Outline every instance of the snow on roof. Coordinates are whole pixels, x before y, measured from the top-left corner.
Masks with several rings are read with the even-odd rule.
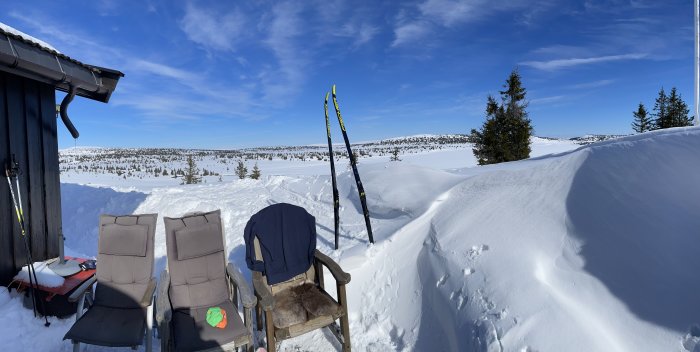
[[[12,27],[0,22],[0,29],[7,33],[13,34],[38,45],[45,49],[56,52],[57,53],[61,53],[56,48],[49,44],[43,41],[31,36]]]

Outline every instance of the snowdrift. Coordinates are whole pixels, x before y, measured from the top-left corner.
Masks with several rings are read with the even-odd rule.
[[[430,230],[418,257],[417,268],[423,292],[421,323],[415,349],[426,350],[433,346],[443,346],[444,350],[475,351],[666,351],[694,348],[690,341],[698,338],[685,335],[700,324],[700,280],[696,274],[700,264],[700,129],[690,128],[644,134],[594,145],[560,155],[513,163],[498,166],[500,171],[469,178],[455,187],[430,222]]]
[[[697,275],[700,263],[700,128],[687,128],[647,133],[562,152],[563,148],[554,144],[551,150],[559,153],[517,162],[468,169],[456,161],[449,172],[421,166],[431,162],[363,163],[359,165],[368,199],[376,243],[369,245],[352,174],[348,172],[338,174],[341,208],[341,249],[333,250],[333,217],[330,178],[326,175],[292,176],[268,176],[259,181],[250,180],[158,188],[134,191],[64,184],[62,190],[67,254],[96,255],[97,216],[101,213],[157,213],[161,216],[178,216],[189,211],[222,209],[229,257],[250,278],[245,268],[242,232],[248,217],[270,203],[287,202],[305,207],[318,220],[318,248],[333,257],[353,276],[347,291],[353,349],[359,351],[700,351],[700,280]],[[69,351],[70,344],[60,340],[73,320],[55,321],[48,330],[22,306],[19,297],[0,294],[0,337],[19,350]],[[338,349],[329,332],[317,331],[282,343],[282,351],[325,351]],[[164,231],[160,222],[156,234],[156,272],[165,267]]]

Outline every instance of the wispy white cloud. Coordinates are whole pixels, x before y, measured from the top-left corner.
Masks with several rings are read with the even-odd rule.
[[[185,14],[180,23],[181,28],[188,38],[194,42],[199,44],[208,49],[227,51],[233,51],[235,48],[235,44],[244,33],[246,18],[242,12],[237,9],[230,11],[221,13],[214,10],[195,6],[193,3],[187,3],[185,10]]]
[[[129,67],[133,70],[141,71],[161,76],[183,81],[191,81],[197,79],[197,74],[160,63],[139,59],[134,59],[129,61]]]
[[[134,53],[124,49],[116,49],[102,44],[90,34],[74,28],[64,26],[60,28],[50,25],[53,21],[46,17],[11,14],[12,17],[22,22],[26,27],[36,32],[60,48],[65,48],[66,53],[88,63],[118,69],[126,73],[126,77],[121,80],[110,104],[116,106],[127,106],[137,110],[145,118],[166,123],[183,120],[199,119],[205,116],[218,116],[224,118],[235,118],[254,119],[264,115],[260,113],[259,105],[253,97],[258,87],[242,84],[232,86],[228,80],[213,79],[205,72],[182,68],[169,61],[143,58],[141,53]],[[153,87],[160,87],[157,91]]]
[[[438,22],[448,27],[474,19],[481,12],[480,9],[483,9],[487,2],[482,0],[427,0],[418,6],[422,14],[427,17],[434,19]]]
[[[533,105],[544,105],[559,102],[567,98],[566,96],[562,95],[558,95],[554,96],[550,96],[546,97],[536,98],[529,100],[529,103]]]
[[[335,37],[351,38],[353,41],[353,46],[356,48],[361,46],[371,41],[379,32],[379,27],[363,22],[349,22],[345,24],[338,30],[331,32]]]
[[[540,1],[513,0],[505,2],[500,2],[484,0],[425,0],[417,5],[415,9],[408,8],[400,11],[394,26],[395,39],[390,46],[396,47],[426,39],[433,32],[441,28],[454,28],[461,25],[483,19],[495,13],[517,9],[521,9],[527,6],[536,7]],[[415,13],[417,8],[417,13],[409,15],[410,11]]]
[[[602,79],[604,80],[599,80],[590,82],[586,82],[572,85],[565,87],[568,89],[588,89],[597,88],[610,85],[614,83],[616,81],[612,79]]]
[[[367,8],[353,1],[341,0],[313,0],[312,7],[317,13],[314,21],[310,21],[309,25],[317,35],[317,42],[321,44],[343,40],[348,40],[352,41],[351,49],[356,49],[372,41],[381,30],[380,26],[373,24],[374,17],[378,15],[375,8]]]
[[[567,68],[578,66],[607,62],[627,60],[637,60],[646,58],[649,54],[641,53],[632,53],[630,54],[614,55],[580,58],[557,59],[546,61],[529,61],[521,62],[520,65],[527,66],[537,69],[547,71],[552,71]]]
[[[119,9],[119,2],[114,0],[99,0],[95,2],[95,6],[96,6],[101,16],[107,16],[113,14],[115,10]]]
[[[298,91],[305,78],[304,70],[309,61],[307,49],[297,41],[303,32],[303,23],[300,17],[301,7],[295,2],[290,1],[276,5],[271,12],[272,19],[268,26],[267,37],[264,42],[272,51],[278,63],[278,67],[263,73],[259,76],[263,81],[265,99],[277,104],[285,101]]]
[[[431,32],[432,26],[429,22],[423,21],[416,21],[397,26],[394,30],[395,38],[391,45],[393,47],[401,46],[402,45],[415,42],[423,39],[428,36]]]

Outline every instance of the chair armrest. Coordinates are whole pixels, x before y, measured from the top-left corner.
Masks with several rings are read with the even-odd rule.
[[[343,271],[341,267],[332,259],[317,249],[316,249],[315,253],[315,257],[317,261],[318,261],[326,267],[327,267],[333,276],[337,283],[337,284],[344,285],[349,283],[351,279],[351,275]]]
[[[168,270],[163,270],[160,277],[160,280],[157,286],[156,301],[156,320],[159,325],[170,322],[172,315],[172,310],[170,302],[168,293],[170,285],[170,279]]]
[[[274,299],[271,292],[268,287],[264,282],[264,279],[261,273],[253,271],[253,284],[255,291],[256,295],[260,298],[259,302],[263,310],[268,311],[274,309]]]
[[[81,295],[92,288],[92,286],[96,281],[96,276],[93,275],[87,280],[77,288],[73,291],[73,293],[68,297],[68,301],[72,303],[76,302],[80,299]]]
[[[239,295],[241,299],[242,303],[245,308],[252,308],[256,305],[257,301],[248,283],[244,278],[240,272],[236,269],[232,263],[228,263],[226,267],[227,273],[234,286],[238,289]]]
[[[151,278],[147,287],[147,289],[142,298],[140,304],[142,307],[146,307],[150,306],[153,302],[153,296],[155,292],[156,288],[156,282],[155,278]]]

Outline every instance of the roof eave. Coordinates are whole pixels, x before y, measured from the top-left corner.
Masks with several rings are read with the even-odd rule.
[[[111,69],[87,65],[56,52],[40,46],[21,37],[0,30],[0,69],[17,75],[53,85],[58,90],[69,92],[71,84],[78,88],[76,94],[86,98],[107,103],[116,87],[120,78],[124,76],[122,72]]]

